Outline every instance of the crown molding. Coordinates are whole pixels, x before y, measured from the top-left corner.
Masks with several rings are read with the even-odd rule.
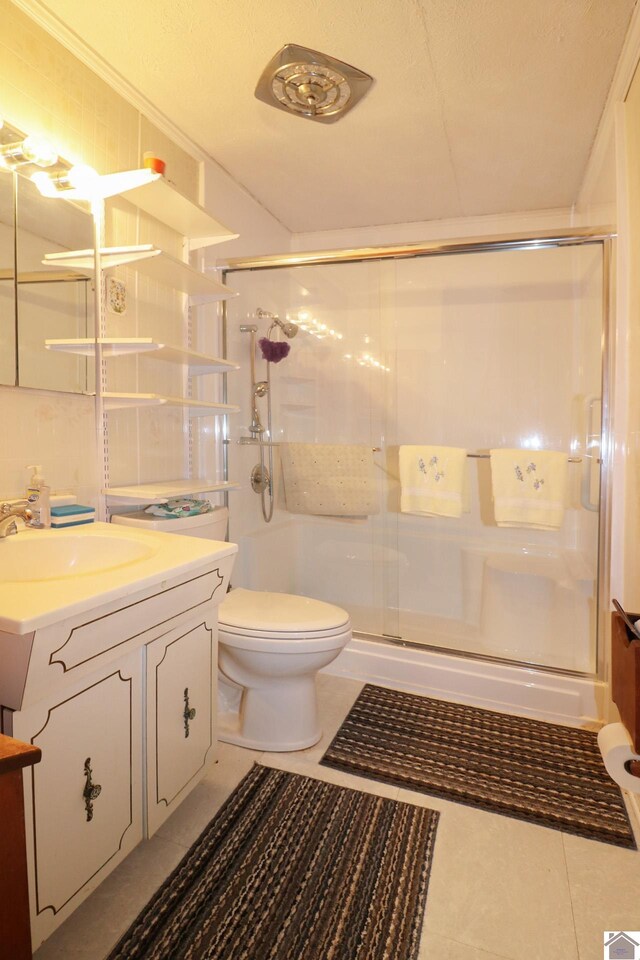
[[[174,142],[197,161],[217,162],[198,144],[189,137],[149,100],[123,77],[105,60],[83,41],[80,36],[68,27],[38,0],[10,0],[13,4],[23,12],[97,75],[122,97],[153,123]]]
[[[618,61],[603,110],[578,196],[577,205],[579,209],[589,204],[589,199],[602,169],[606,154],[615,140],[615,126],[616,104],[623,102],[626,98],[640,59],[640,4],[636,4],[632,13],[620,57]]]

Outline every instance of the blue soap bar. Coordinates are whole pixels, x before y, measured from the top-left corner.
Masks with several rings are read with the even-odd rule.
[[[74,526],[89,524],[94,522],[94,518],[92,516],[84,519],[80,518],[67,520],[66,522],[52,521],[51,526],[57,529],[62,528],[66,528]]]
[[[67,504],[69,505],[55,506],[51,506],[51,516],[70,519],[74,516],[80,514],[95,514],[95,508],[89,506],[85,506],[77,504]]]
[[[70,505],[53,506],[51,509],[51,527],[58,528],[91,523],[95,521],[95,508],[77,504],[68,504]]]

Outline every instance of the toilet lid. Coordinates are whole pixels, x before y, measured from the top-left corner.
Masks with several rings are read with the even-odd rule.
[[[243,588],[236,588],[229,593],[219,607],[219,623],[224,626],[252,631],[286,633],[334,630],[349,623],[349,616],[345,610],[331,604],[310,598],[286,594],[248,590]]]

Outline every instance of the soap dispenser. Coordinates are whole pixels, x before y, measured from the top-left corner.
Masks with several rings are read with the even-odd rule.
[[[51,524],[50,501],[50,489],[42,475],[42,469],[41,465],[30,465],[26,468],[34,471],[31,477],[27,491],[27,499],[33,515],[32,526],[49,527]]]

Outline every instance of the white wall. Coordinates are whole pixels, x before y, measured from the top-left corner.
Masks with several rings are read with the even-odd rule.
[[[640,162],[640,75],[636,73],[623,108],[620,112],[621,135],[619,140],[620,150],[621,189],[625,204],[620,243],[620,316],[618,346],[618,364],[622,374],[621,385],[626,384],[626,436],[618,438],[617,461],[624,469],[624,563],[621,601],[632,611],[640,610],[640,560],[637,547],[640,528],[640,386],[635,373],[640,357],[640,288],[638,284],[640,273],[640,184],[637,173]]]
[[[85,64],[89,58],[71,33],[60,43],[7,0],[0,0],[0,80],[3,118],[27,133],[46,135],[66,160],[91,164],[102,173],[139,167],[144,150],[152,150],[167,161],[167,178],[194,201],[201,196],[213,215],[244,237],[233,249],[270,251],[289,247],[289,233],[213,161],[206,163],[200,184],[200,153],[186,149],[157,127],[126,97]],[[24,493],[27,463],[40,462],[54,491],[71,492],[90,503],[95,502],[99,482],[92,398],[7,387],[0,390],[4,422],[11,424],[0,462],[0,497],[14,497]],[[183,476],[187,468],[187,426],[180,415],[147,411],[112,415],[110,422],[111,483]],[[124,268],[117,275],[126,282],[130,307],[124,317],[108,316],[111,336],[157,336],[170,343],[186,343],[185,300],[161,284],[151,282]],[[110,202],[106,227],[107,243],[119,244],[153,242],[179,258],[183,254],[182,239],[123,200]],[[120,360],[109,366],[109,389],[183,393],[182,374],[150,361]],[[215,312],[209,312],[193,348],[219,353],[219,324]],[[203,426],[217,439],[217,427]],[[67,48],[82,52],[82,61]]]

